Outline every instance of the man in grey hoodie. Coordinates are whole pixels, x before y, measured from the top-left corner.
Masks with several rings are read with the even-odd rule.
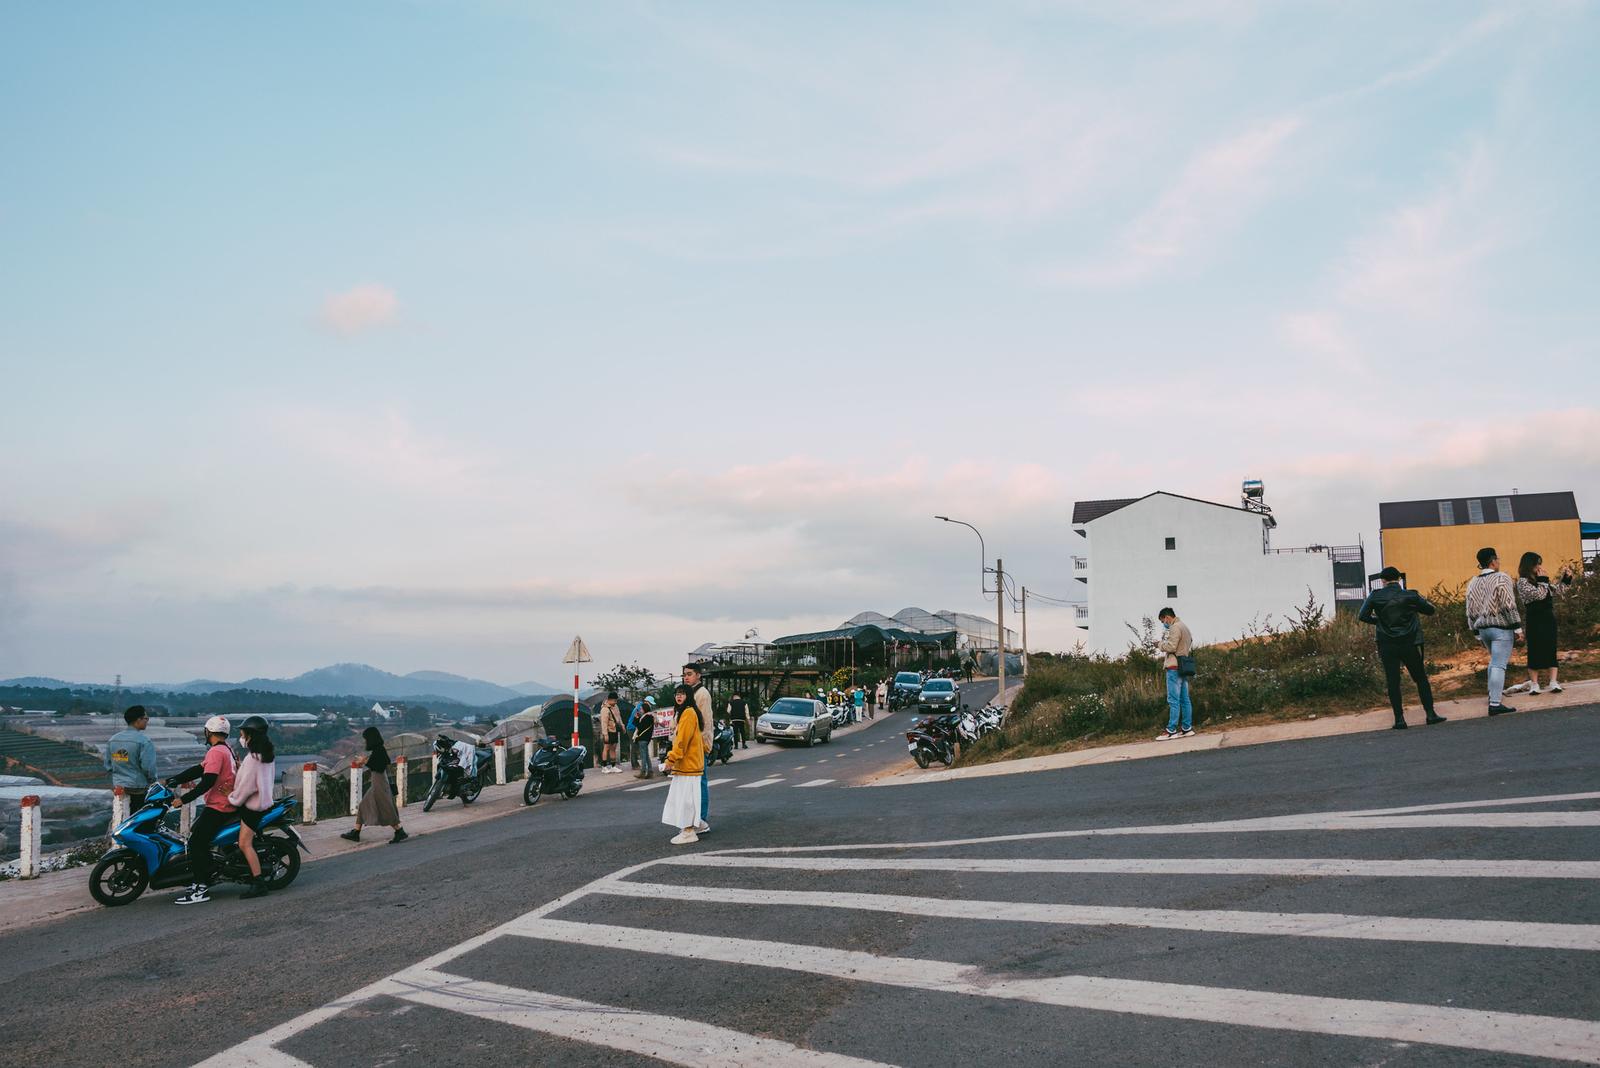
[[[113,787],[122,786],[129,799],[130,812],[136,811],[143,806],[148,788],[157,781],[156,748],[145,732],[148,722],[148,713],[142,705],[132,705],[123,713],[127,728],[115,734],[108,740],[104,761],[105,768],[110,772]]]

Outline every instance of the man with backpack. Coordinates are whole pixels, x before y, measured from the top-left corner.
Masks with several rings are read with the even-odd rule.
[[[1401,690],[1400,667],[1404,666],[1417,688],[1428,725],[1445,722],[1446,718],[1435,713],[1431,685],[1426,674],[1423,652],[1423,635],[1419,615],[1433,615],[1436,608],[1418,593],[1404,588],[1398,568],[1387,566],[1379,573],[1383,585],[1368,596],[1361,607],[1358,619],[1375,627],[1377,647],[1394,716],[1393,730],[1406,729]]]
[[[1167,697],[1169,706],[1169,720],[1164,732],[1157,735],[1157,740],[1194,736],[1190,687],[1195,671],[1192,653],[1193,643],[1191,632],[1171,607],[1163,607],[1158,615],[1164,632],[1156,645],[1165,667]]]

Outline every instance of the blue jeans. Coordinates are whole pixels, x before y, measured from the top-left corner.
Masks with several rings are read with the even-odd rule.
[[[1169,719],[1166,730],[1170,733],[1180,730],[1185,731],[1192,729],[1192,707],[1189,680],[1175,669],[1168,669],[1166,673],[1166,691],[1170,712]]]
[[[701,821],[708,823],[709,805],[709,783],[710,762],[708,757],[706,770],[701,776],[700,798],[701,802]]]
[[[1478,639],[1489,650],[1490,660],[1487,675],[1489,704],[1494,707],[1501,704],[1504,688],[1506,668],[1509,662],[1514,644],[1514,630],[1503,628],[1486,627],[1477,631]]]

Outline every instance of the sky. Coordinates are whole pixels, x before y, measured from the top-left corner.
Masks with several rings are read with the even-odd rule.
[[[0,674],[145,681],[290,675],[333,661],[452,671],[502,682],[562,679],[561,653],[581,633],[597,661],[674,669],[701,642],[828,628],[865,609],[985,610],[977,538],[934,514],[971,521],[1021,586],[1070,600],[1071,502],[1164,490],[1233,503],[1243,478],[1264,479],[1283,545],[1375,541],[1379,500],[1574,489],[1586,518],[1600,518],[1599,245],[1600,7],[1595,2],[1270,4],[1239,0],[1140,2],[561,4],[344,1],[336,4],[12,4],[0,19]],[[1079,639],[1069,611],[1033,603],[1030,644],[1060,650]]]

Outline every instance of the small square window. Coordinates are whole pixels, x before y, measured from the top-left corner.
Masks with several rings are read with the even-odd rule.
[[[1166,588],[1166,596],[1170,599],[1176,598],[1178,595],[1178,587],[1175,585],[1168,585]]]
[[[1469,522],[1473,524],[1481,524],[1485,521],[1484,516],[1483,503],[1481,499],[1470,499],[1468,503]]]
[[[1514,521],[1511,498],[1506,497],[1496,499],[1496,509],[1499,523],[1509,523]]]
[[[1456,521],[1454,512],[1453,501],[1439,501],[1438,505],[1440,525],[1445,526],[1455,525]]]
[[[1176,541],[1175,537],[1165,537],[1165,550],[1176,550]]]

